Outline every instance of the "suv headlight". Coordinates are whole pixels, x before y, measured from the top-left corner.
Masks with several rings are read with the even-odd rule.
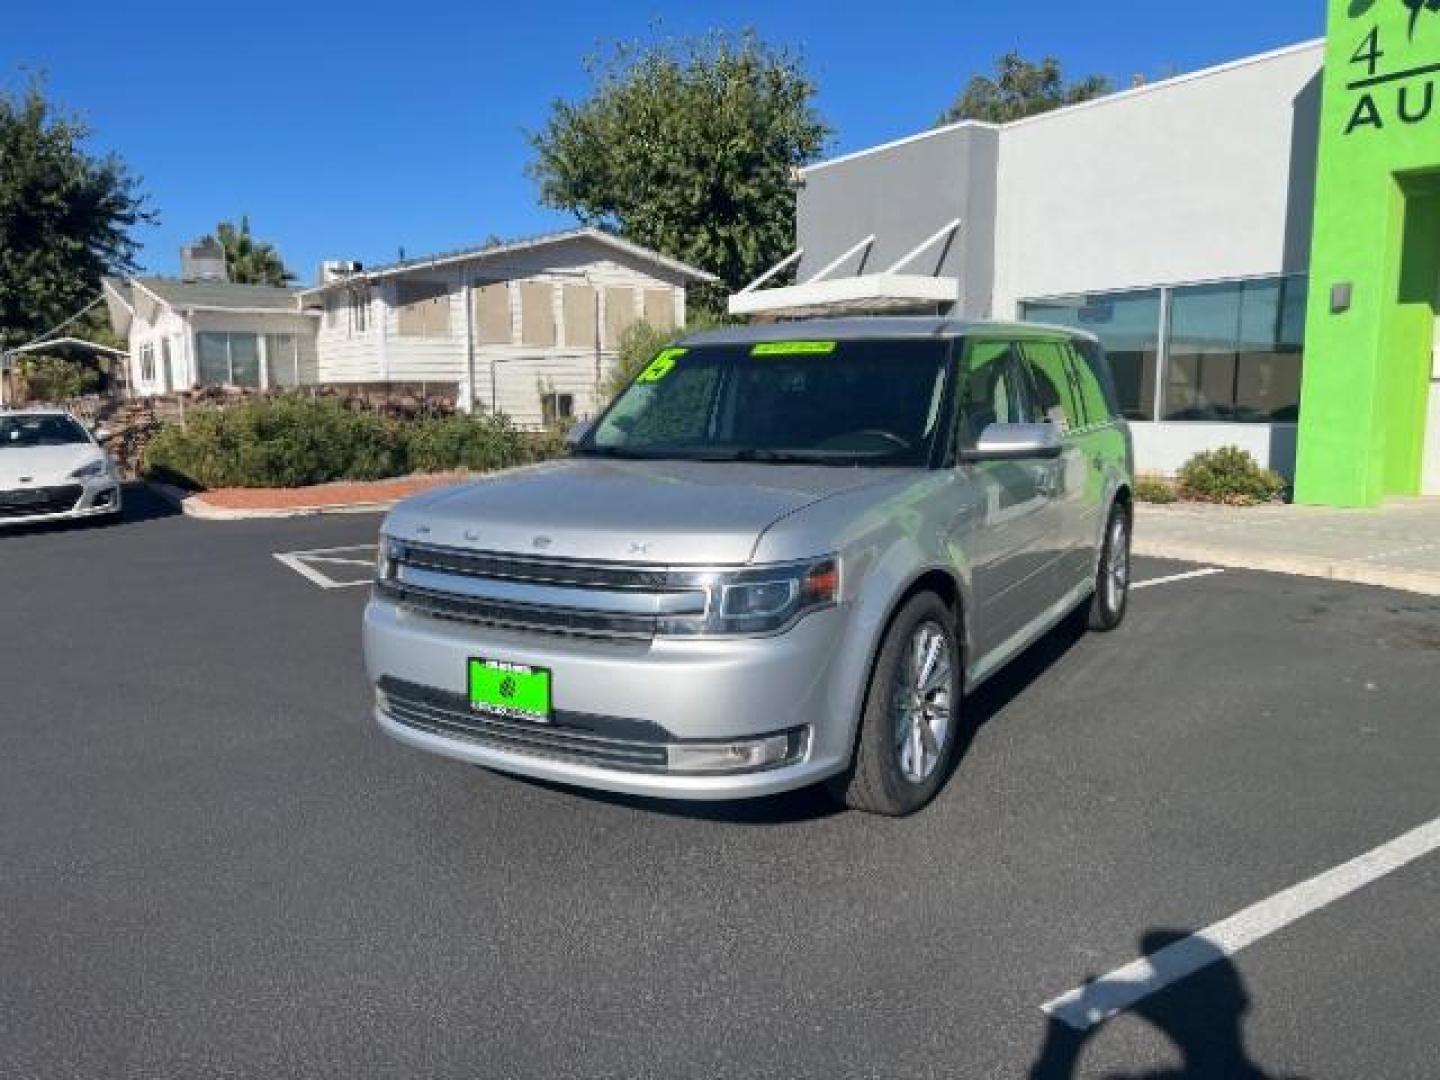
[[[403,546],[399,541],[382,534],[378,538],[376,565],[376,581],[383,582],[393,580],[396,576],[398,562],[403,556]]]
[[[839,558],[829,556],[814,560],[711,574],[705,584],[709,595],[705,616],[676,616],[660,618],[656,633],[675,636],[766,634],[781,631],[811,612],[835,605],[840,599],[841,578]]]
[[[69,475],[71,479],[86,479],[100,477],[109,473],[109,463],[107,459],[101,458],[86,464],[76,469]]]

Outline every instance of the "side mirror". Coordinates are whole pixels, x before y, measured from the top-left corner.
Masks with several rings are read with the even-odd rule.
[[[113,432],[106,427],[102,426],[94,428],[93,435],[97,442],[104,442],[108,440],[113,436]]]
[[[590,420],[578,420],[571,428],[565,437],[565,444],[572,449],[578,445],[586,436],[593,426]]]
[[[1063,435],[1059,427],[1050,423],[993,423],[985,427],[974,447],[960,450],[959,458],[962,462],[998,461],[1057,458],[1063,452]]]

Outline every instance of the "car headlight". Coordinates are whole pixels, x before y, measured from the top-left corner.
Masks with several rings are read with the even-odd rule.
[[[832,556],[803,562],[716,573],[705,582],[709,596],[705,615],[662,617],[657,626],[658,634],[678,636],[764,634],[782,631],[811,612],[835,605],[840,599],[841,577],[839,560]]]
[[[403,545],[398,541],[381,533],[377,546],[376,571],[376,579],[379,583],[392,580],[396,577],[397,565],[403,554]]]
[[[109,462],[104,459],[98,459],[76,469],[69,474],[71,479],[84,479],[100,477],[109,473]]]

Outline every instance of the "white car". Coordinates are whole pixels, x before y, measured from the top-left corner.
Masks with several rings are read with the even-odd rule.
[[[76,519],[118,513],[121,508],[121,484],[113,462],[84,425],[63,410],[0,411],[0,525]]]

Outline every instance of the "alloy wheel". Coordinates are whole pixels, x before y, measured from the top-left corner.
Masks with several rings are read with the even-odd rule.
[[[909,644],[896,669],[892,701],[892,713],[895,748],[901,773],[908,782],[919,784],[929,779],[941,761],[951,734],[954,660],[950,636],[938,623],[928,620],[919,624],[912,633]]]

